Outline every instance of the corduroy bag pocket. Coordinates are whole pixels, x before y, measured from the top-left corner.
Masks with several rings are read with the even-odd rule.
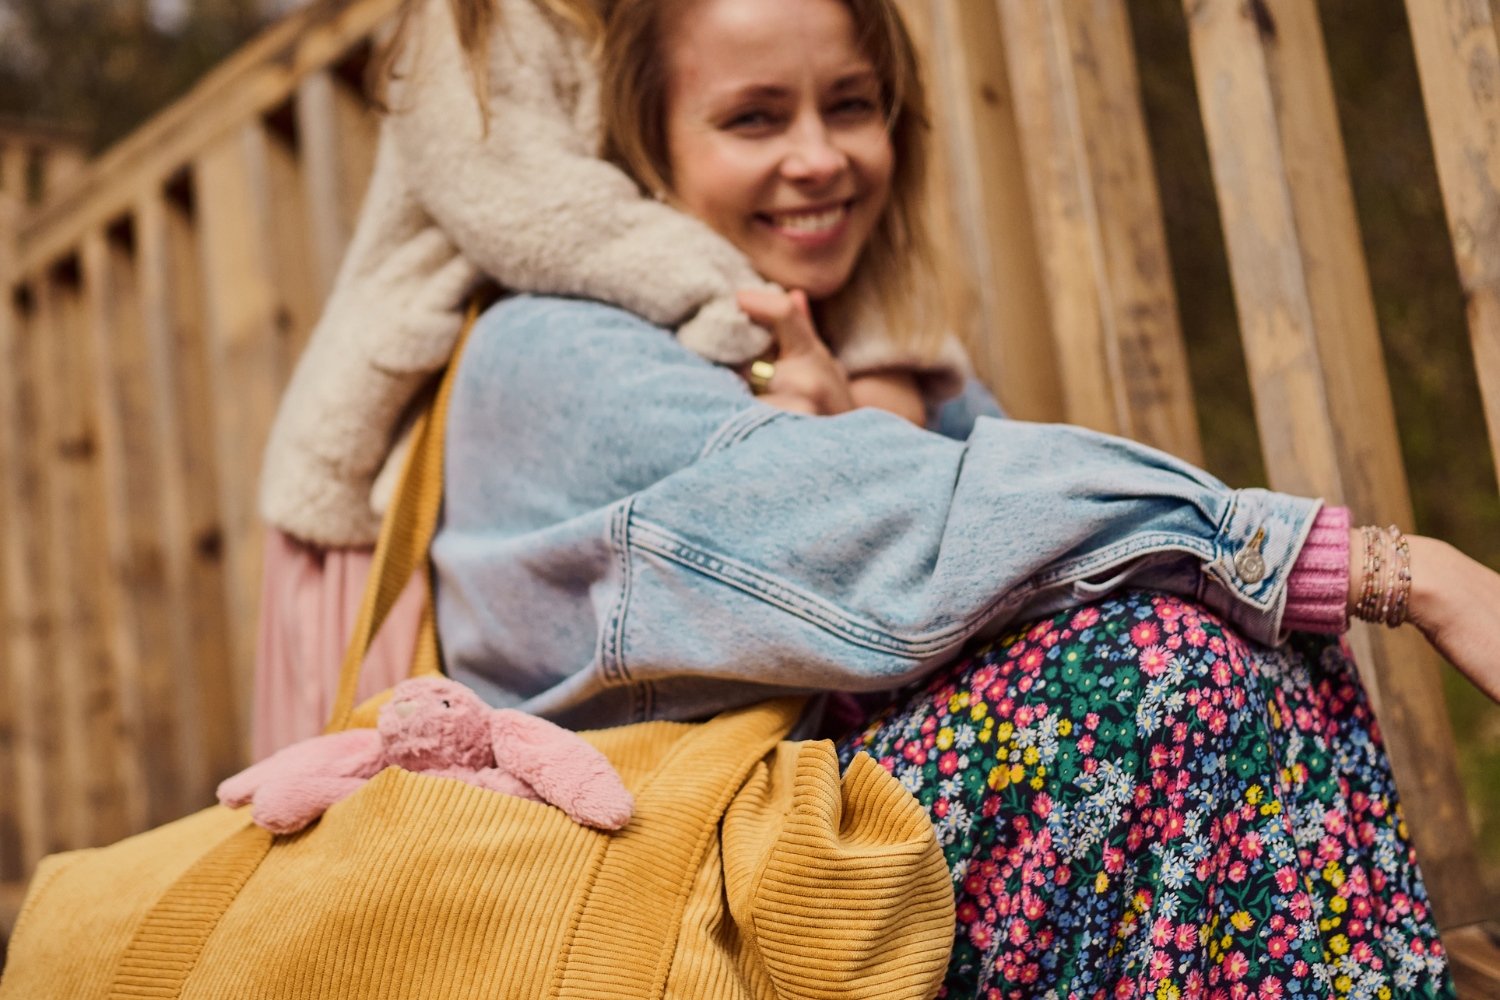
[[[580,734],[606,755],[636,799],[628,826],[612,834],[580,826],[551,806],[443,778],[388,768],[297,835],[275,836],[251,823],[248,811],[214,807],[111,846],[51,856],[39,865],[13,934],[0,1000],[391,998],[651,998],[928,997],[937,992],[954,932],[949,875],[926,813],[889,774],[863,754],[841,775],[831,743],[784,741],[802,705],[782,699],[723,714],[703,724],[651,722]],[[416,434],[398,494],[387,515],[329,729],[372,725],[384,695],[355,707],[355,690],[367,645],[413,571],[430,577],[427,554],[441,502],[443,427],[457,354]],[[437,674],[440,660],[429,596],[411,674]]]

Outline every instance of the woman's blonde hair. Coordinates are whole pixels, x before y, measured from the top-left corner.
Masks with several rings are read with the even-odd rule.
[[[837,342],[858,315],[860,303],[875,299],[891,339],[918,352],[931,352],[952,327],[953,311],[945,284],[939,277],[925,215],[930,129],[918,58],[909,34],[892,0],[841,0],[849,9],[859,34],[857,44],[870,60],[880,80],[895,159],[890,201],[848,285],[819,310],[819,321]],[[662,48],[671,19],[696,0],[615,0],[607,18],[602,43],[602,93],[607,95],[602,112],[605,156],[627,171],[647,192],[665,192],[673,189],[666,128],[669,66]]]
[[[497,17],[497,0],[447,0],[457,31],[459,42],[472,78],[483,121],[488,128],[489,48]],[[395,73],[395,68],[402,46],[408,41],[412,20],[419,5],[439,0],[404,0],[396,17],[395,26],[387,42],[377,54],[371,65],[371,87],[377,107],[387,111],[386,88]],[[597,46],[603,35],[606,16],[613,0],[533,0],[539,5],[564,21]]]

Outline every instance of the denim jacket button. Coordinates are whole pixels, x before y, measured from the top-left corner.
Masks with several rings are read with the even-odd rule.
[[[1234,564],[1237,575],[1245,584],[1253,585],[1261,581],[1265,575],[1265,565],[1264,560],[1257,549],[1246,547],[1235,557]]]

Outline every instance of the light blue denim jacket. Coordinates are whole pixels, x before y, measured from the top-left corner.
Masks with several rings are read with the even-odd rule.
[[[1196,598],[1263,643],[1278,641],[1288,573],[1321,504],[1259,489],[1232,490],[1199,469],[1145,446],[1077,428],[979,417],[964,442],[923,430],[889,413],[866,409],[834,417],[793,416],[756,401],[737,376],[680,348],[668,332],[612,307],[573,300],[517,296],[492,308],[478,321],[461,364],[448,421],[445,514],[433,545],[439,630],[448,670],[497,705],[516,706],[580,728],[659,718],[689,719],[787,691],[891,689],[955,658],[966,642],[1024,618],[1086,602],[1127,581]]]

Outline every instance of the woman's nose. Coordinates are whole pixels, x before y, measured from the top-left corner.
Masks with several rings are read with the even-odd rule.
[[[783,172],[788,179],[798,182],[812,184],[823,184],[837,178],[848,167],[848,156],[838,147],[833,137],[821,122],[795,130],[790,136],[792,144],[783,162]]]

